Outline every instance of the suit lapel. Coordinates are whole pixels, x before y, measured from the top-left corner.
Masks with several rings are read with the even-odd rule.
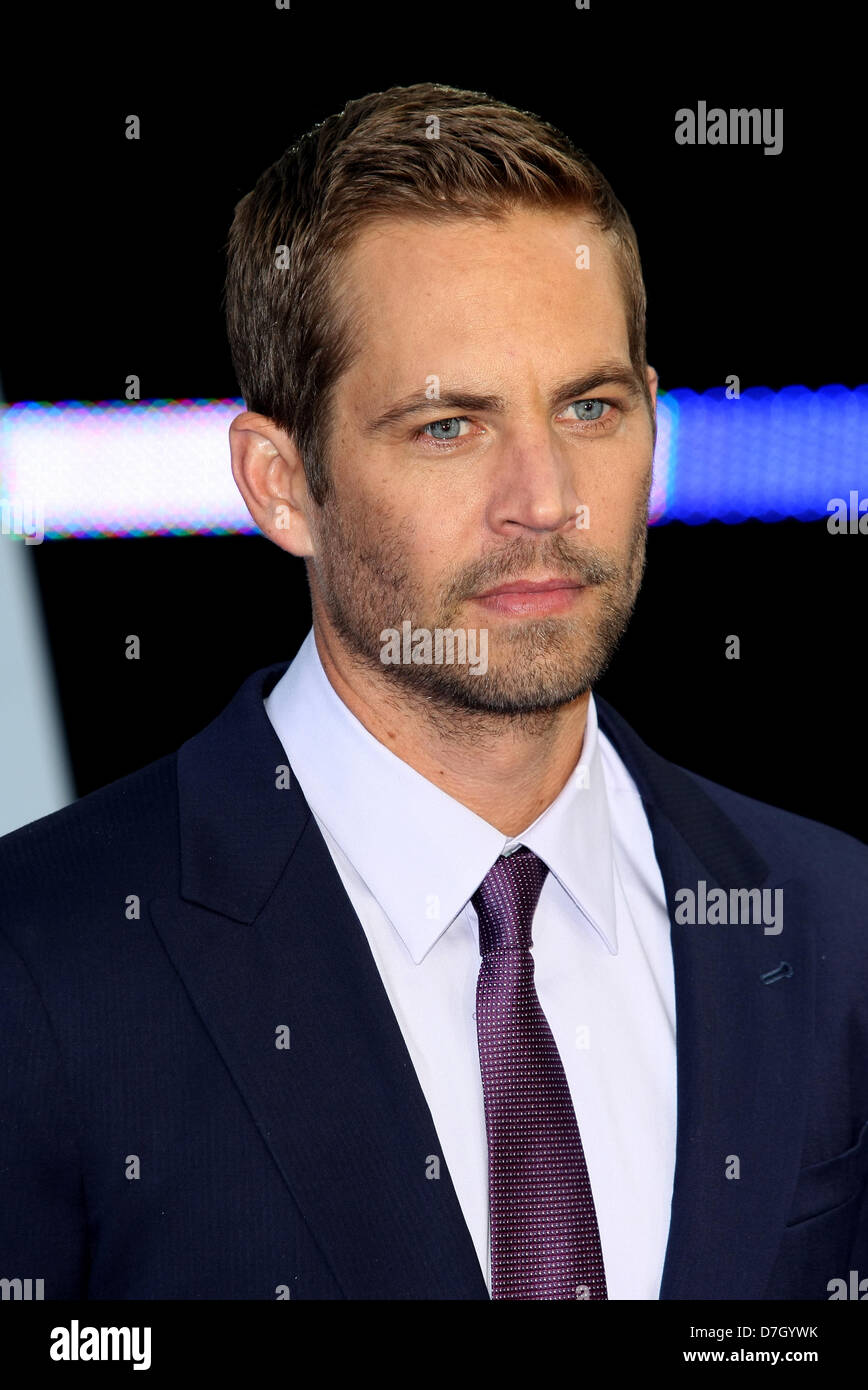
[[[365,937],[321,834],[294,779],[282,790],[277,786],[285,755],[261,702],[288,665],[284,663],[253,674],[218,718],[178,751],[182,900],[164,897],[149,904],[154,925],[252,1115],[308,1228],[312,1231],[345,1296],[352,1299],[488,1299],[487,1290],[416,1073]],[[276,1047],[277,1029],[288,1029],[289,1047]],[[432,1156],[439,1159],[439,1179],[426,1176]]]
[[[760,1299],[774,1263],[799,1165],[805,1114],[802,1081],[812,1024],[812,938],[798,891],[770,877],[768,867],[747,839],[689,773],[653,753],[605,701],[596,696],[600,727],[617,749],[638,787],[649,821],[669,907],[675,984],[677,1051],[677,1144],[670,1227],[660,1299]],[[704,879],[707,888],[784,888],[783,932],[766,935],[761,924],[689,925],[675,922],[678,890],[696,887]],[[784,961],[791,971],[770,975]]]

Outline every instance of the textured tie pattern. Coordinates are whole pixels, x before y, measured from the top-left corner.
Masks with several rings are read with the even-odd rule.
[[[580,1135],[564,1069],[535,988],[531,925],[548,868],[532,851],[523,846],[498,859],[471,900],[478,914],[481,961],[477,987],[477,1029],[488,1138],[492,1298],[520,1300],[608,1299],[595,1209]]]

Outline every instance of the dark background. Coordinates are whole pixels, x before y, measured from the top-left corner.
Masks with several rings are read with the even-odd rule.
[[[355,96],[395,84],[434,81],[488,92],[560,125],[604,171],[636,226],[649,295],[648,354],[664,388],[719,386],[734,372],[744,387],[865,383],[864,94],[855,24],[842,7],[695,7],[541,3],[512,10],[472,4],[413,7],[314,5],[294,1],[288,12],[268,4],[51,10],[11,39],[6,64],[25,80],[5,101],[4,323],[0,375],[6,401],[120,399],[127,373],[139,374],[143,399],[238,396],[222,322],[223,250],[235,203],[296,136]],[[865,537],[830,535],[820,522],[652,527],[645,587],[625,642],[599,689],[658,752],[716,781],[868,839],[860,756],[864,710]],[[252,669],[292,657],[311,620],[303,563],[258,536],[49,541],[27,550],[37,571],[79,795],[174,749],[220,710]],[[675,145],[675,110],[701,101],[724,107],[784,107],[784,152],[770,157],[760,148]],[[124,659],[124,636],[141,635],[143,660]],[[125,140],[125,116],[141,116],[142,140]],[[741,660],[724,659],[725,638],[741,636]]]

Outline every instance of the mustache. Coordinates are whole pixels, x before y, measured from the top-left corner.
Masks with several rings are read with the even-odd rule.
[[[448,598],[471,597],[485,589],[531,576],[535,577],[556,576],[588,586],[594,586],[611,582],[619,576],[622,567],[596,547],[587,547],[580,551],[571,550],[569,554],[561,552],[555,554],[523,551],[521,556],[499,557],[496,565],[492,562],[477,565],[452,586]]]

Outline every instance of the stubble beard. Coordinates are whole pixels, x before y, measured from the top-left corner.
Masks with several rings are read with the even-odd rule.
[[[472,733],[472,737],[502,736],[506,724],[523,733],[543,733],[563,706],[581,697],[596,684],[611,661],[632,615],[645,570],[650,467],[638,501],[626,559],[622,563],[593,545],[558,532],[543,543],[521,540],[478,561],[443,586],[433,602],[425,597],[407,567],[407,550],[415,531],[382,506],[373,517],[342,508],[334,490],[318,513],[315,525],[317,553],[308,563],[314,607],[320,603],[353,662],[376,681],[384,702],[397,711],[411,704],[440,734]],[[486,672],[475,675],[471,664],[381,662],[384,629],[401,629],[405,619],[416,629],[488,628],[488,663]],[[469,596],[529,573],[535,577],[551,573],[562,574],[590,587],[576,602],[576,614],[538,618],[489,616],[481,606],[466,602]]]

